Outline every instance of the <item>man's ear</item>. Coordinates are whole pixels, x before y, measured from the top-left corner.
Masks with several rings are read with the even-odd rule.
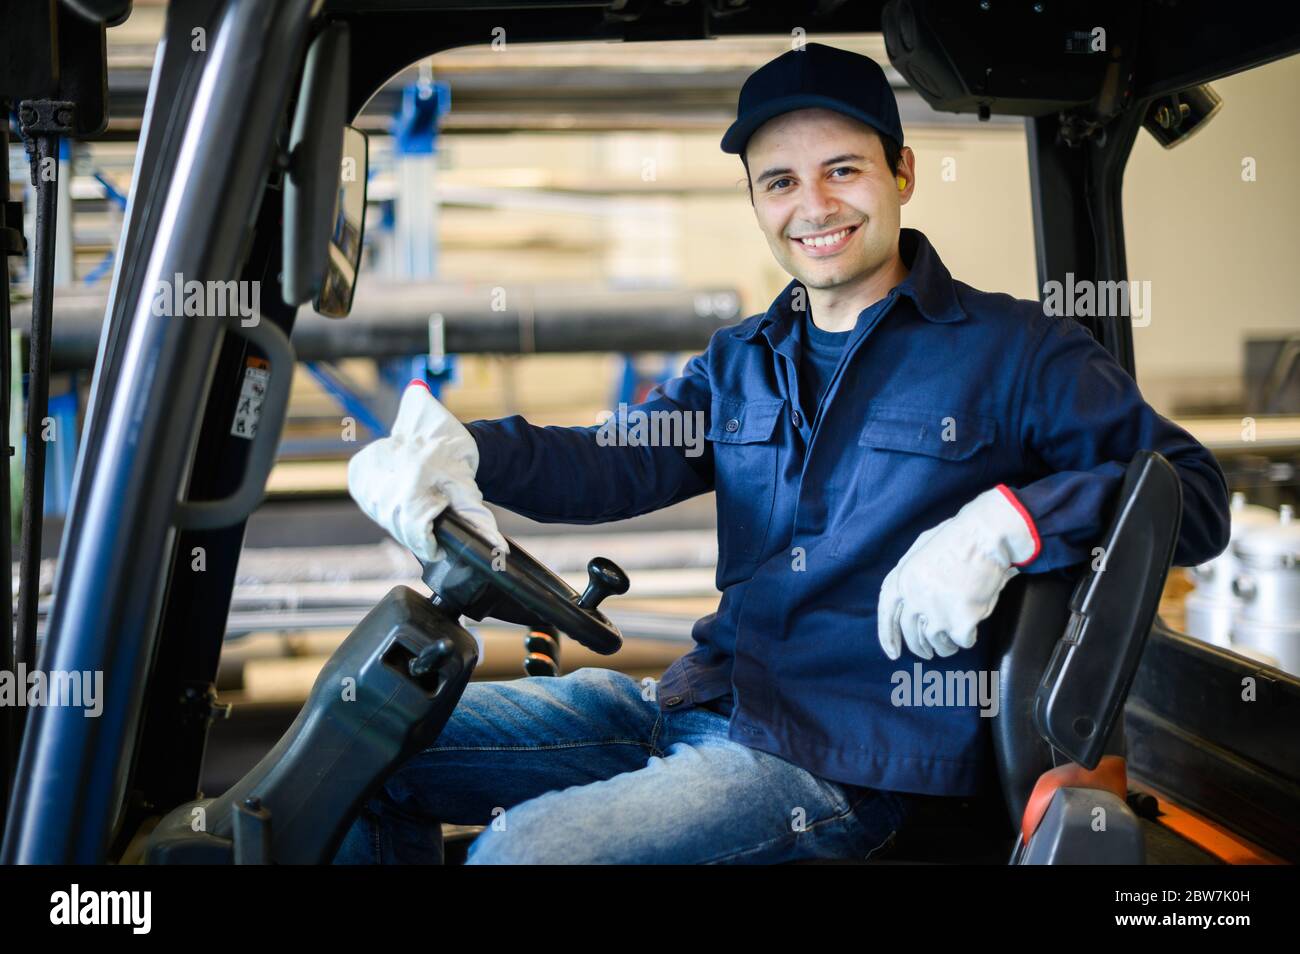
[[[903,146],[900,153],[896,177],[896,183],[899,188],[899,195],[900,205],[906,204],[913,195],[915,188],[915,155],[911,148]]]

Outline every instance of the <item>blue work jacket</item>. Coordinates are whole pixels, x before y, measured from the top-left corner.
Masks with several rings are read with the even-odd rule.
[[[632,411],[692,414],[704,428],[703,449],[652,443],[653,426],[636,441],[602,441],[599,427],[533,426],[519,416],[469,424],[480,451],[478,481],[487,500],[539,521],[587,524],[627,519],[712,490],[717,496],[719,608],[693,627],[694,649],[670,666],[658,684],[658,705],[673,712],[735,692],[728,736],[838,782],[898,791],[946,795],[975,795],[991,779],[991,736],[981,703],[931,705],[898,688],[916,669],[988,673],[990,638],[946,658],[889,660],[878,643],[876,615],[881,583],[919,534],[952,516],[976,495],[1002,483],[1012,491],[1033,523],[1041,548],[1021,573],[1063,572],[1091,558],[1128,463],[1140,449],[1155,449],[1172,462],[1182,482],[1184,510],[1174,563],[1191,566],[1211,559],[1228,545],[1229,505],[1225,476],[1207,448],[1149,406],[1132,379],[1075,319],[1046,317],[1040,303],[981,291],[954,280],[923,233],[903,228],[899,247],[909,277],[860,315],[813,422],[805,417],[798,392],[801,318],[793,307],[807,292],[793,280],[765,312],[715,332],[705,351],[620,420],[636,423]]]

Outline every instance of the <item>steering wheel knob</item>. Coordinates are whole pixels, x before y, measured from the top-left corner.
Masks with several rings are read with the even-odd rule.
[[[587,568],[589,583],[579,600],[579,606],[584,609],[595,610],[608,595],[622,595],[629,590],[629,581],[624,571],[609,559],[602,557],[594,557],[589,561]]]

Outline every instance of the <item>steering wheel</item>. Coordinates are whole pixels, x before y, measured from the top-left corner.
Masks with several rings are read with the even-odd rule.
[[[486,616],[531,626],[539,623],[552,625],[596,653],[609,656],[621,648],[623,639],[618,627],[597,608],[606,595],[626,593],[630,585],[626,573],[605,557],[594,557],[587,565],[589,583],[581,595],[507,536],[509,554],[494,553],[493,546],[459,515],[447,507],[433,522],[434,536],[448,556],[448,569],[444,575],[438,565],[424,564],[424,580],[434,592],[434,603],[450,614],[465,615],[480,621]]]

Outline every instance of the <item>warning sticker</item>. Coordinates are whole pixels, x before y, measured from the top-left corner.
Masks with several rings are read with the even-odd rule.
[[[249,358],[245,372],[231,430],[232,435],[250,440],[255,436],[270,376],[269,363],[260,358]]]

